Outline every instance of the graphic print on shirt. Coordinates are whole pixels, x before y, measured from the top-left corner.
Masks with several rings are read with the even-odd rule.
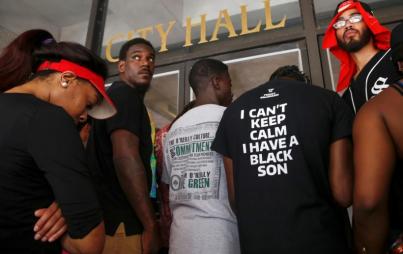
[[[391,84],[387,83],[388,79],[387,77],[379,77],[374,83],[374,84],[371,89],[372,96],[369,98],[372,98],[377,95],[385,89],[389,87],[389,85]]]
[[[386,53],[379,52],[374,58],[376,62],[369,71],[366,76],[365,85],[365,102],[377,95],[385,89],[389,87],[390,83],[394,80],[391,81],[394,77],[395,72],[393,64],[391,64],[390,54],[391,50],[389,49]],[[377,59],[379,56],[379,60]]]
[[[299,145],[299,143],[296,136],[289,133],[286,123],[287,113],[286,115],[287,103],[281,103],[276,105],[263,108],[256,108],[240,111],[240,118],[241,120],[250,122],[250,130],[248,142],[242,144],[242,150],[243,154],[247,154],[249,158],[249,162],[252,168],[256,167],[257,176],[262,177],[267,176],[288,175],[288,162],[293,160],[293,156],[292,152],[294,147]]]
[[[219,187],[222,161],[220,163],[221,157],[211,150],[211,145],[215,137],[215,133],[218,126],[218,122],[210,122],[200,125],[196,125],[175,129],[167,138],[169,157],[171,168],[170,189],[170,200],[178,200],[182,201],[189,200],[200,200],[219,199]]]

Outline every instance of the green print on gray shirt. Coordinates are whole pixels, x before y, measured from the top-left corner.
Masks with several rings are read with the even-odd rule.
[[[211,145],[214,139],[214,135],[219,122],[211,122],[200,125],[196,125],[178,128],[167,137],[167,143],[169,146],[169,158],[171,167],[171,177],[170,182],[171,190],[170,194],[173,200],[200,200],[219,199],[219,193],[218,189],[220,180],[221,163],[217,163],[218,155],[211,151]],[[219,167],[213,170],[212,167]]]

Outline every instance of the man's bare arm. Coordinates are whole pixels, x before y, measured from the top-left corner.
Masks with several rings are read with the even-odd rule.
[[[386,239],[389,226],[388,209],[388,198],[389,186],[394,168],[395,154],[393,144],[383,120],[378,114],[373,111],[370,104],[366,104],[357,115],[353,130],[355,172],[353,206],[355,247],[359,253],[384,253],[386,246]]]
[[[147,179],[145,169],[140,156],[139,138],[129,131],[120,129],[112,132],[111,136],[111,140],[113,148],[113,159],[117,176],[121,186],[136,214],[142,223],[144,230],[142,237],[143,247],[143,253],[156,253],[158,249],[158,239],[156,217],[149,196]]]

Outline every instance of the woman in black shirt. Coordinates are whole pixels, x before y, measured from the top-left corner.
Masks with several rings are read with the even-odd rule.
[[[80,122],[86,121],[87,114],[95,118],[106,118],[114,114],[116,110],[104,90],[104,80],[107,75],[107,69],[103,60],[81,45],[67,42],[56,43],[48,32],[41,30],[31,30],[22,34],[7,46],[0,57],[0,217],[0,253],[60,253],[61,246],[71,253],[97,253],[102,251],[104,238],[104,228],[100,210],[84,159],[84,150],[76,126]],[[67,232],[57,243],[46,243],[34,240],[35,210],[49,206],[54,200],[58,203],[67,225]]]

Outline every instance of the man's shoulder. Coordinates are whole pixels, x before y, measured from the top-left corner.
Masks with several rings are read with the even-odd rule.
[[[123,81],[118,81],[112,82],[112,85],[108,88],[107,92],[110,97],[114,100],[120,99],[123,100],[136,100],[141,99],[141,97],[137,90],[133,88]]]
[[[396,72],[391,59],[391,49],[390,49],[386,51],[380,51],[375,55],[372,58],[367,64],[366,66],[367,71],[370,73],[375,70],[381,70],[381,72],[394,74]]]
[[[267,101],[272,99],[279,98],[284,100],[293,99],[299,97],[308,99],[312,97],[319,97],[328,98],[339,97],[338,94],[333,91],[314,85],[309,85],[305,83],[297,81],[289,80],[275,80],[261,85],[247,92],[242,95],[228,107],[227,111],[230,112],[234,110],[241,109],[246,105],[250,105],[254,104],[258,106],[261,102],[268,105]]]
[[[221,119],[222,115],[226,108],[222,106],[214,104],[208,104],[199,106],[196,107],[191,109],[183,115],[172,125],[171,129],[174,129],[176,127],[181,127],[190,125],[201,124],[205,122],[209,122],[218,121]]]

